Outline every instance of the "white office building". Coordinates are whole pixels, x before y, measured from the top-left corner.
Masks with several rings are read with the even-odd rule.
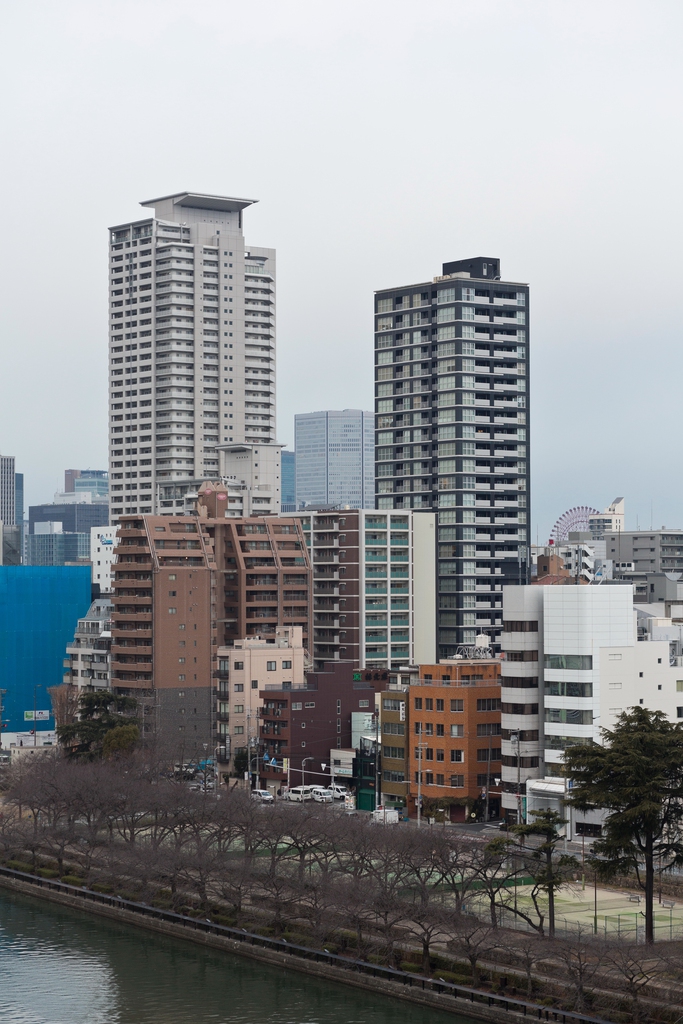
[[[632,586],[626,584],[598,585],[535,585],[503,589],[504,631],[500,639],[504,655],[501,680],[502,804],[509,815],[525,814],[527,784],[530,780],[558,776],[565,749],[575,742],[602,742],[602,729],[613,729],[618,715],[636,705],[663,711],[672,722],[683,717],[683,627],[658,614],[657,605],[634,606]]]
[[[110,290],[110,505],[112,522],[125,513],[177,512],[183,508],[186,482],[218,475],[217,444],[273,442],[275,437],[275,251],[245,246],[242,213],[254,200],[182,192],[141,203],[154,211],[152,216],[109,228]],[[159,487],[170,489],[172,505],[160,508]]]
[[[321,506],[347,508],[375,508],[374,481],[374,413],[353,409],[336,411],[323,411],[295,415],[296,483],[296,507]]]
[[[113,568],[115,558],[114,553],[116,542],[117,526],[103,527],[91,527],[90,534],[90,557],[92,568],[92,582],[99,585],[102,593],[112,592]]]

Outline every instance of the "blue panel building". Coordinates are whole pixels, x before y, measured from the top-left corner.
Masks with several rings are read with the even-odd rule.
[[[37,694],[37,709],[51,708],[48,687],[61,685],[66,644],[72,639],[77,620],[86,615],[91,603],[91,570],[89,565],[50,567],[16,566],[0,566],[0,688],[7,690],[4,696],[3,722],[8,733],[28,731],[33,725],[24,721],[24,712],[34,708],[34,685],[40,684]],[[53,718],[39,724],[37,728],[54,729]]]

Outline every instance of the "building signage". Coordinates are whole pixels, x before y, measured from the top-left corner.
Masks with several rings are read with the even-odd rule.
[[[24,711],[24,721],[49,721],[51,715],[49,710],[35,710],[35,720],[34,718],[34,710]]]

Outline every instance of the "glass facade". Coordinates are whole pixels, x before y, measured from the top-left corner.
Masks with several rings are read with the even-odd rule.
[[[341,410],[295,415],[296,479],[296,501],[298,509],[306,505],[334,506],[357,508],[374,508],[374,418],[372,413],[359,410]]]

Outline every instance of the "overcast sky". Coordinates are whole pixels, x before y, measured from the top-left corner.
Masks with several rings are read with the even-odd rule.
[[[574,504],[603,505],[624,494],[629,528],[668,525],[683,527],[680,461],[682,349],[676,302],[681,301],[682,5],[676,2],[463,0],[251,0],[39,1],[4,5],[2,80],[2,273],[0,387],[0,453],[16,455],[30,503],[51,499],[66,467],[107,466],[107,226],[141,216],[140,200],[185,189],[258,198],[244,216],[247,243],[276,247],[278,255],[278,438],[292,446],[294,413],[324,408],[372,407],[372,290],[433,278],[444,261],[479,255],[501,258],[503,278],[531,283],[531,405],[533,539],[546,540],[555,517]]]

